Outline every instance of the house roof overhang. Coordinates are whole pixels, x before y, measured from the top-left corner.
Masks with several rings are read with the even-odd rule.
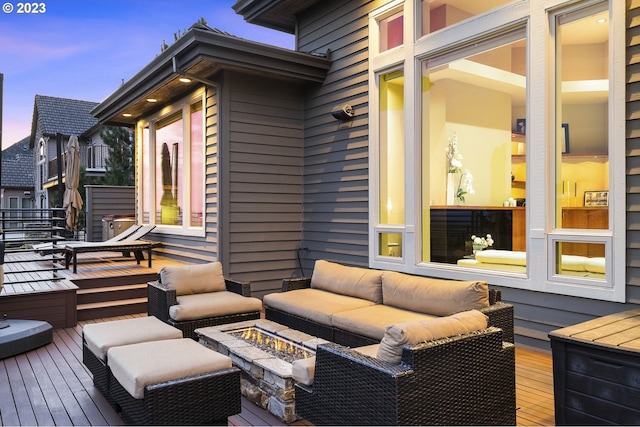
[[[296,15],[320,1],[318,0],[237,0],[232,7],[236,13],[244,17],[247,22],[284,32],[295,34],[296,26]]]
[[[149,115],[171,102],[205,83],[213,85],[216,74],[223,70],[232,70],[270,76],[275,79],[316,84],[323,82],[330,63],[326,56],[299,52],[242,39],[197,23],[172,45],[166,49],[144,68],[90,112],[103,124],[132,126],[141,118]],[[191,82],[185,83],[179,80],[183,77],[191,78]],[[149,98],[158,99],[156,103],[147,102]]]

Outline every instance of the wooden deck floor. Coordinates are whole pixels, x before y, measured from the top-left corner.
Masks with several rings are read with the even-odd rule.
[[[84,324],[97,321],[78,322],[76,327],[55,329],[53,342],[38,349],[13,357],[0,360],[0,426],[63,425],[67,426],[122,425],[122,420],[106,401],[99,391],[94,388],[91,375],[82,362],[81,333]],[[552,373],[551,355],[519,348],[516,352],[517,414],[517,424],[521,426],[537,426],[554,425]],[[239,426],[260,425],[285,425],[272,415],[243,398],[242,412],[229,418],[229,425]],[[302,419],[292,425],[310,425]],[[115,318],[96,320],[102,321]]]

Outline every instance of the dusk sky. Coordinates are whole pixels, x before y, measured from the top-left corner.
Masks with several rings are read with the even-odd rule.
[[[243,38],[292,49],[294,45],[294,36],[247,23],[230,8],[237,0],[50,0],[40,3],[46,7],[43,13],[18,14],[19,2],[1,0],[3,10],[0,14],[0,73],[4,74],[2,150],[30,135],[35,94],[98,102],[102,101],[138,72],[159,54],[163,40],[170,44],[174,43],[174,33],[187,29],[201,17],[205,18],[207,24]]]

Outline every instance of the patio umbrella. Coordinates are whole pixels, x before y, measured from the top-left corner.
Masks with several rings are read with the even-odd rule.
[[[72,135],[69,139],[67,147],[67,159],[65,173],[65,190],[63,207],[66,208],[66,222],[68,230],[75,230],[77,227],[79,213],[83,206],[83,202],[80,194],[78,190],[80,169],[80,157],[78,140],[77,136]]]

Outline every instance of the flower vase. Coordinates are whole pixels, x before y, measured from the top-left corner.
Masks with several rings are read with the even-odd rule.
[[[459,181],[460,177],[460,173],[453,172],[449,172],[447,175],[447,181],[446,204],[449,205],[455,205],[457,200],[458,200],[457,195],[457,188]]]
[[[476,257],[477,253],[482,251],[484,249],[482,245],[473,244],[473,252],[474,258]]]

